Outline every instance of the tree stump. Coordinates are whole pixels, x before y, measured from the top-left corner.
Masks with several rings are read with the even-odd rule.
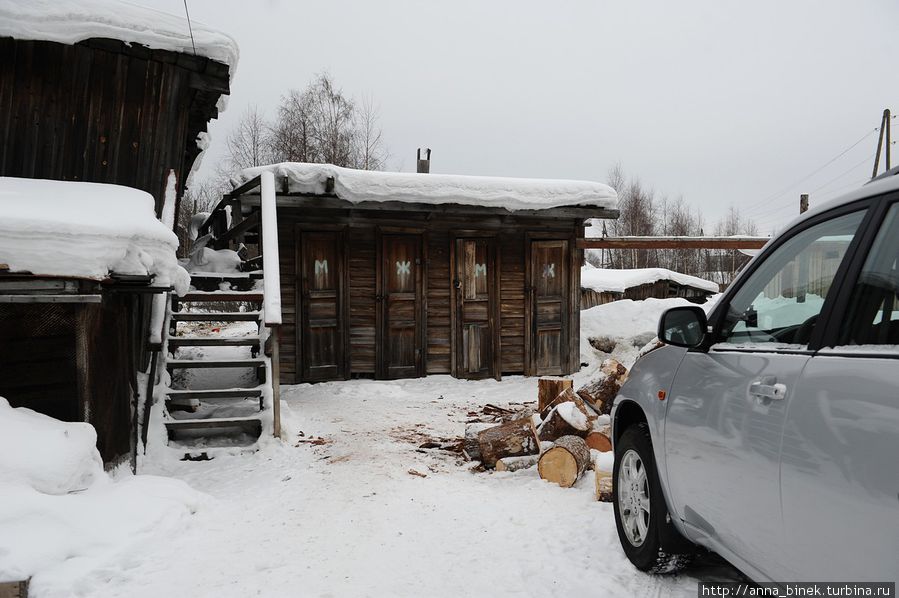
[[[540,456],[538,463],[538,472],[541,478],[547,481],[556,483],[562,487],[571,487],[587,469],[590,464],[590,451],[583,439],[577,436],[564,436],[556,440],[555,445]]]
[[[538,378],[538,412],[542,413],[546,406],[562,393],[565,389],[569,389],[573,388],[573,380],[564,378]]]
[[[537,464],[539,457],[538,455],[527,455],[529,456],[509,457],[505,457],[496,461],[495,468],[496,471],[507,471],[512,472],[531,467]]]
[[[525,418],[502,424],[482,431],[478,435],[478,441],[482,463],[485,467],[493,468],[499,458],[539,454],[539,442],[536,431],[530,418]]]

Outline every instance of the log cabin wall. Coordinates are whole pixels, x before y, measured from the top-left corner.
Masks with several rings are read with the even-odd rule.
[[[198,154],[197,136],[206,129],[208,119],[217,117],[217,102],[229,89],[229,67],[203,57],[158,50],[107,39],[87,40],[73,45],[0,37],[0,176],[7,176],[120,184],[144,190],[154,196],[160,214],[169,169],[175,170],[179,184],[178,197],[183,193],[185,180]]]
[[[535,240],[563,240],[568,242],[564,274],[567,286],[566,329],[559,346],[560,373],[571,373],[579,367],[579,332],[580,268],[583,252],[575,247],[576,240],[583,237],[582,221],[569,218],[501,217],[342,209],[325,210],[278,206],[282,301],[281,382],[286,384],[313,381],[303,352],[315,352],[315,360],[323,360],[339,374],[324,379],[412,377],[413,366],[392,368],[389,362],[397,344],[384,338],[384,321],[389,319],[385,286],[389,283],[383,258],[385,238],[401,238],[406,245],[409,236],[421,239],[421,262],[416,268],[420,281],[420,343],[419,375],[446,374],[476,377],[470,355],[461,350],[462,333],[455,319],[463,317],[459,298],[466,294],[455,259],[461,240],[478,247],[480,260],[490,257],[492,302],[475,305],[471,317],[484,320],[470,329],[484,330],[484,339],[495,338],[494,352],[483,352],[484,360],[496,360],[480,367],[492,376],[536,373],[528,344],[533,315],[529,309],[528,260],[531,254],[530,243]],[[333,235],[343,247],[342,257],[331,255],[346,270],[340,297],[334,298],[309,282],[313,270],[334,269],[334,261],[309,257],[307,266],[298,263],[314,250],[302,238],[316,239],[322,234]],[[337,328],[325,336],[344,349],[339,356],[304,338],[303,329],[329,327],[337,319]],[[471,376],[461,370],[471,366]],[[410,307],[400,309],[408,316]]]

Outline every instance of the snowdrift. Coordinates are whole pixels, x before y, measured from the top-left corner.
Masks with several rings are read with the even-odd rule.
[[[70,596],[73,584],[101,565],[107,577],[123,566],[129,552],[136,552],[143,539],[190,525],[191,516],[207,498],[179,480],[152,476],[125,476],[113,481],[105,472],[96,446],[96,432],[90,424],[62,422],[25,408],[12,408],[5,399],[0,398],[0,581],[14,581],[32,577],[31,591],[40,596]]]

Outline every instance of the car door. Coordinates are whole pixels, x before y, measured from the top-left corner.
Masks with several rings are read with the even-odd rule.
[[[687,352],[669,391],[664,437],[669,487],[689,534],[722,554],[752,575],[782,579],[784,549],[780,497],[780,453],[784,421],[797,382],[812,353],[811,343],[818,332],[817,319],[831,297],[831,291],[865,213],[863,209],[812,219],[777,241],[728,292],[710,319],[712,345]]]
[[[899,576],[899,368],[899,202],[886,207],[886,216],[867,254],[860,254],[858,274],[852,273],[832,318],[827,345],[809,360],[787,412],[781,460],[782,496],[786,548],[790,553],[788,579],[887,581]]]

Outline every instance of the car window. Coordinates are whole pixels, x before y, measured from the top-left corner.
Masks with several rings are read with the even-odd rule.
[[[854,288],[848,308],[848,317],[844,319],[840,337],[840,345],[893,345],[899,351],[899,272],[897,264],[899,260],[899,202],[891,207],[877,235]]]
[[[857,211],[817,224],[795,235],[777,248],[747,277],[726,308],[724,319],[718,333],[718,340],[733,348],[737,346],[771,349],[800,349],[807,346],[836,273],[864,216],[864,211]]]

